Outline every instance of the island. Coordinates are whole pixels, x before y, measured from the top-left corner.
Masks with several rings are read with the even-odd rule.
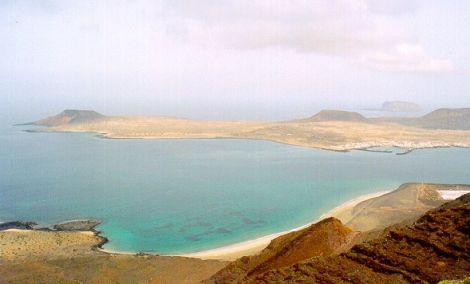
[[[421,110],[420,106],[417,104],[412,102],[402,101],[387,101],[382,104],[382,106],[380,110],[388,112],[417,112]]]
[[[414,118],[367,118],[358,113],[339,110],[324,110],[308,118],[269,122],[251,121],[210,121],[158,116],[106,116],[90,110],[66,110],[57,115],[30,123],[30,124],[46,127],[29,130],[35,132],[90,132],[97,133],[101,138],[124,139],[208,139],[213,138],[250,139],[266,140],[286,144],[337,151],[348,151],[358,149],[366,149],[376,147],[396,147],[410,149],[440,147],[470,147],[470,107],[461,109],[439,109],[423,116]]]

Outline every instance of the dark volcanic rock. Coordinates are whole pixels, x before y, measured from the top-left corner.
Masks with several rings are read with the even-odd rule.
[[[10,222],[0,223],[0,230],[17,229],[33,229],[37,224],[33,222],[26,222],[16,221],[12,221]]]
[[[470,275],[470,193],[438,208],[429,211],[411,226],[407,227],[395,227],[391,229],[383,236],[355,246],[347,252],[336,256],[316,257],[288,266],[252,276],[239,282],[254,283],[295,283],[299,282],[320,283],[436,283],[444,279],[462,279]]]
[[[53,229],[61,231],[89,231],[94,230],[94,228],[102,222],[95,220],[74,220],[76,221],[71,221],[58,224],[54,225]]]

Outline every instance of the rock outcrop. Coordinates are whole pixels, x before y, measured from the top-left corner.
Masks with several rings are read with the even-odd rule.
[[[55,230],[62,231],[90,231],[95,230],[93,229],[101,223],[101,222],[97,220],[73,220],[75,221],[70,221],[58,224],[53,225],[53,229]]]
[[[1,230],[18,229],[33,229],[37,224],[38,223],[30,222],[15,221],[12,221],[8,222],[0,223],[0,232]]]

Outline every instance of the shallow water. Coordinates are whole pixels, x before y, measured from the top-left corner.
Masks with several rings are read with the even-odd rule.
[[[0,220],[31,220],[46,225],[70,219],[95,218],[104,222],[98,229],[111,240],[104,248],[123,251],[142,251],[164,253],[185,253],[214,248],[297,227],[311,221],[335,206],[357,196],[377,191],[392,189],[405,182],[470,183],[470,149],[455,148],[418,150],[406,155],[358,151],[340,153],[285,145],[262,141],[222,139],[218,140],[117,140],[96,138],[93,134],[63,133],[29,133],[21,131],[25,127],[4,127],[0,133]]]

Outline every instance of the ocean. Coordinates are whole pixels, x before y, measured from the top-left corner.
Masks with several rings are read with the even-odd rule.
[[[20,220],[36,222],[43,226],[74,219],[94,218],[103,222],[97,229],[110,240],[104,247],[109,250],[169,254],[187,253],[211,249],[294,228],[309,222],[336,206],[357,196],[378,191],[393,189],[406,182],[470,183],[470,149],[458,148],[428,149],[417,150],[405,155],[360,151],[342,153],[280,144],[264,141],[227,139],[144,140],[101,139],[90,133],[35,133],[23,132],[28,126],[0,128],[0,221]]]

